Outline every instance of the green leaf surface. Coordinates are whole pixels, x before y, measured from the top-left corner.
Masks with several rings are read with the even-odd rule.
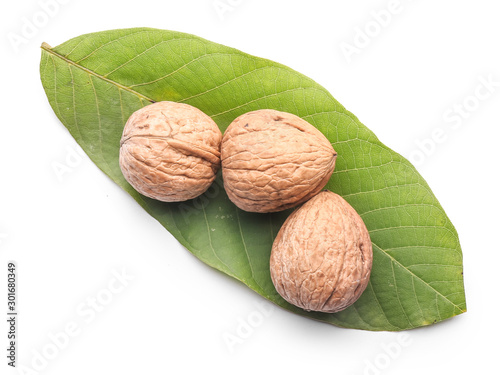
[[[74,38],[54,48],[42,44],[41,79],[50,104],[58,117],[97,166],[126,191],[200,260],[242,282],[264,297],[290,311],[339,326],[361,329],[397,331],[432,324],[466,311],[462,266],[462,253],[455,229],[425,181],[407,160],[381,143],[373,133],[332,97],[330,93],[311,79],[283,65],[184,33],[144,28],[134,28],[93,33]],[[278,295],[271,281],[269,270],[269,256],[273,240],[290,211],[273,214],[253,214],[242,211],[229,201],[223,189],[220,174],[212,187],[202,196],[188,202],[164,203],[141,196],[124,180],[118,164],[119,143],[125,121],[135,111],[151,102],[164,100],[187,103],[200,109],[212,117],[223,131],[237,116],[252,110],[271,108],[296,114],[314,125],[328,138],[339,155],[336,168],[327,188],[343,196],[359,213],[369,229],[373,244],[374,260],[370,284],[359,300],[348,309],[335,314],[308,313],[289,304]]]

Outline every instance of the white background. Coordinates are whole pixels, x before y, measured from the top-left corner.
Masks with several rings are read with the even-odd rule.
[[[498,147],[500,136],[500,86],[493,88],[488,98],[472,99],[482,77],[500,83],[500,7],[497,0],[473,0],[400,0],[399,11],[377,32],[373,12],[388,9],[389,1],[307,1],[221,0],[232,9],[219,15],[212,0],[142,1],[65,0],[44,19],[39,1],[3,1],[0,10],[1,44],[0,229],[0,312],[6,309],[6,261],[15,260],[18,266],[19,319],[18,364],[32,368],[33,359],[45,350],[53,358],[41,364],[43,374],[97,374],[180,373],[403,374],[479,373],[497,368],[499,248]],[[272,305],[242,285],[201,263],[86,158],[69,157],[80,149],[52,111],[41,86],[38,68],[42,40],[53,46],[84,33],[138,25],[182,31],[281,62],[317,80],[394,150],[415,161],[420,143],[442,129],[438,144],[430,145],[418,168],[430,185],[458,230],[463,248],[468,312],[435,326],[399,333],[347,330],[299,317]],[[124,271],[133,277],[93,319],[79,313],[88,299],[104,292],[115,273]],[[358,29],[372,28],[370,42],[348,61],[341,48],[342,41],[353,45]],[[50,335],[59,333],[72,321],[79,332],[57,353],[50,352]],[[470,111],[454,129],[442,116],[465,101]],[[6,366],[7,324],[0,329],[0,374],[17,374]],[[37,17],[40,27],[30,35],[23,35],[23,25]],[[59,180],[52,167],[60,162],[71,169]],[[224,340],[227,334],[245,336],[238,344],[229,347]],[[13,34],[26,38],[17,48],[10,40]],[[242,326],[251,323],[254,327],[242,333]]]

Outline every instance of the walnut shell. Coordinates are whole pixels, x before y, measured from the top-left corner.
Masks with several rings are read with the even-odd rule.
[[[337,154],[328,140],[320,131],[304,120],[292,114],[273,110],[267,109],[247,113],[234,120],[227,129],[222,140],[221,151],[222,170],[225,190],[232,202],[245,211],[256,212],[274,212],[284,210],[306,201],[324,188],[334,170]]]
[[[194,198],[205,192],[214,180],[217,172],[220,167],[220,146],[222,134],[215,122],[207,115],[198,109],[186,104],[164,101],[152,104],[140,109],[132,114],[125,125],[120,145],[119,164],[125,179],[140,193],[148,197],[162,201],[171,202],[182,201]]]
[[[281,228],[273,244],[270,261],[271,278],[276,289],[281,296],[290,303],[305,310],[331,313],[340,311],[353,304],[360,296],[368,284],[372,265],[372,246],[368,231],[360,216],[341,196],[329,191],[322,191],[290,215]]]

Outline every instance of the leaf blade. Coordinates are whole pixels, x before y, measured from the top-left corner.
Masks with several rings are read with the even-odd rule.
[[[209,265],[239,280],[266,298],[293,312],[344,327],[374,330],[397,330],[413,328],[449,318],[465,311],[465,295],[463,290],[462,255],[456,231],[426,183],[410,163],[382,143],[322,87],[310,79],[280,64],[263,59],[186,34],[153,29],[140,28],[107,31],[80,36],[54,48],[42,45],[41,75],[44,88],[55,113],[98,167],[125,190],[197,257]],[[125,120],[136,110],[152,102],[162,100],[179,101],[194,105],[213,117],[223,132],[235,117],[250,110],[272,108],[293,113],[304,118],[325,134],[339,154],[336,170],[327,187],[346,198],[365,220],[374,244],[374,267],[369,287],[357,303],[343,312],[332,314],[307,313],[286,303],[275,291],[269,276],[269,254],[273,238],[289,212],[267,215],[246,213],[236,208],[228,199],[223,189],[220,176],[210,190],[200,198],[187,202],[168,204],[147,199],[134,191],[121,175],[118,163],[119,141]],[[446,280],[438,279],[445,274]]]

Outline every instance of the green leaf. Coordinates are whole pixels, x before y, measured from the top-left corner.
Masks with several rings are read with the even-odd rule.
[[[397,331],[435,323],[466,311],[462,271],[462,253],[455,229],[425,181],[407,160],[381,143],[374,134],[332,97],[325,89],[309,78],[283,65],[183,33],[145,28],[135,28],[94,33],[74,38],[54,48],[42,44],[41,79],[50,104],[58,117],[97,166],[126,191],[196,256],[205,263],[235,278],[266,298],[290,311],[339,326],[361,329]],[[123,179],[118,162],[120,136],[127,118],[136,110],[152,102],[164,100],[188,103],[211,115],[223,132],[237,116],[249,111],[268,108],[294,113],[317,127],[332,143],[338,153],[337,166],[327,188],[341,195],[359,212],[369,229],[374,248],[374,262],[370,284],[360,299],[350,308],[336,314],[308,313],[289,304],[277,294],[270,279],[269,257],[273,239],[290,211],[273,214],[252,214],[237,209],[228,199],[222,187],[220,175],[208,192],[192,201],[176,203],[163,203],[141,196]]]

